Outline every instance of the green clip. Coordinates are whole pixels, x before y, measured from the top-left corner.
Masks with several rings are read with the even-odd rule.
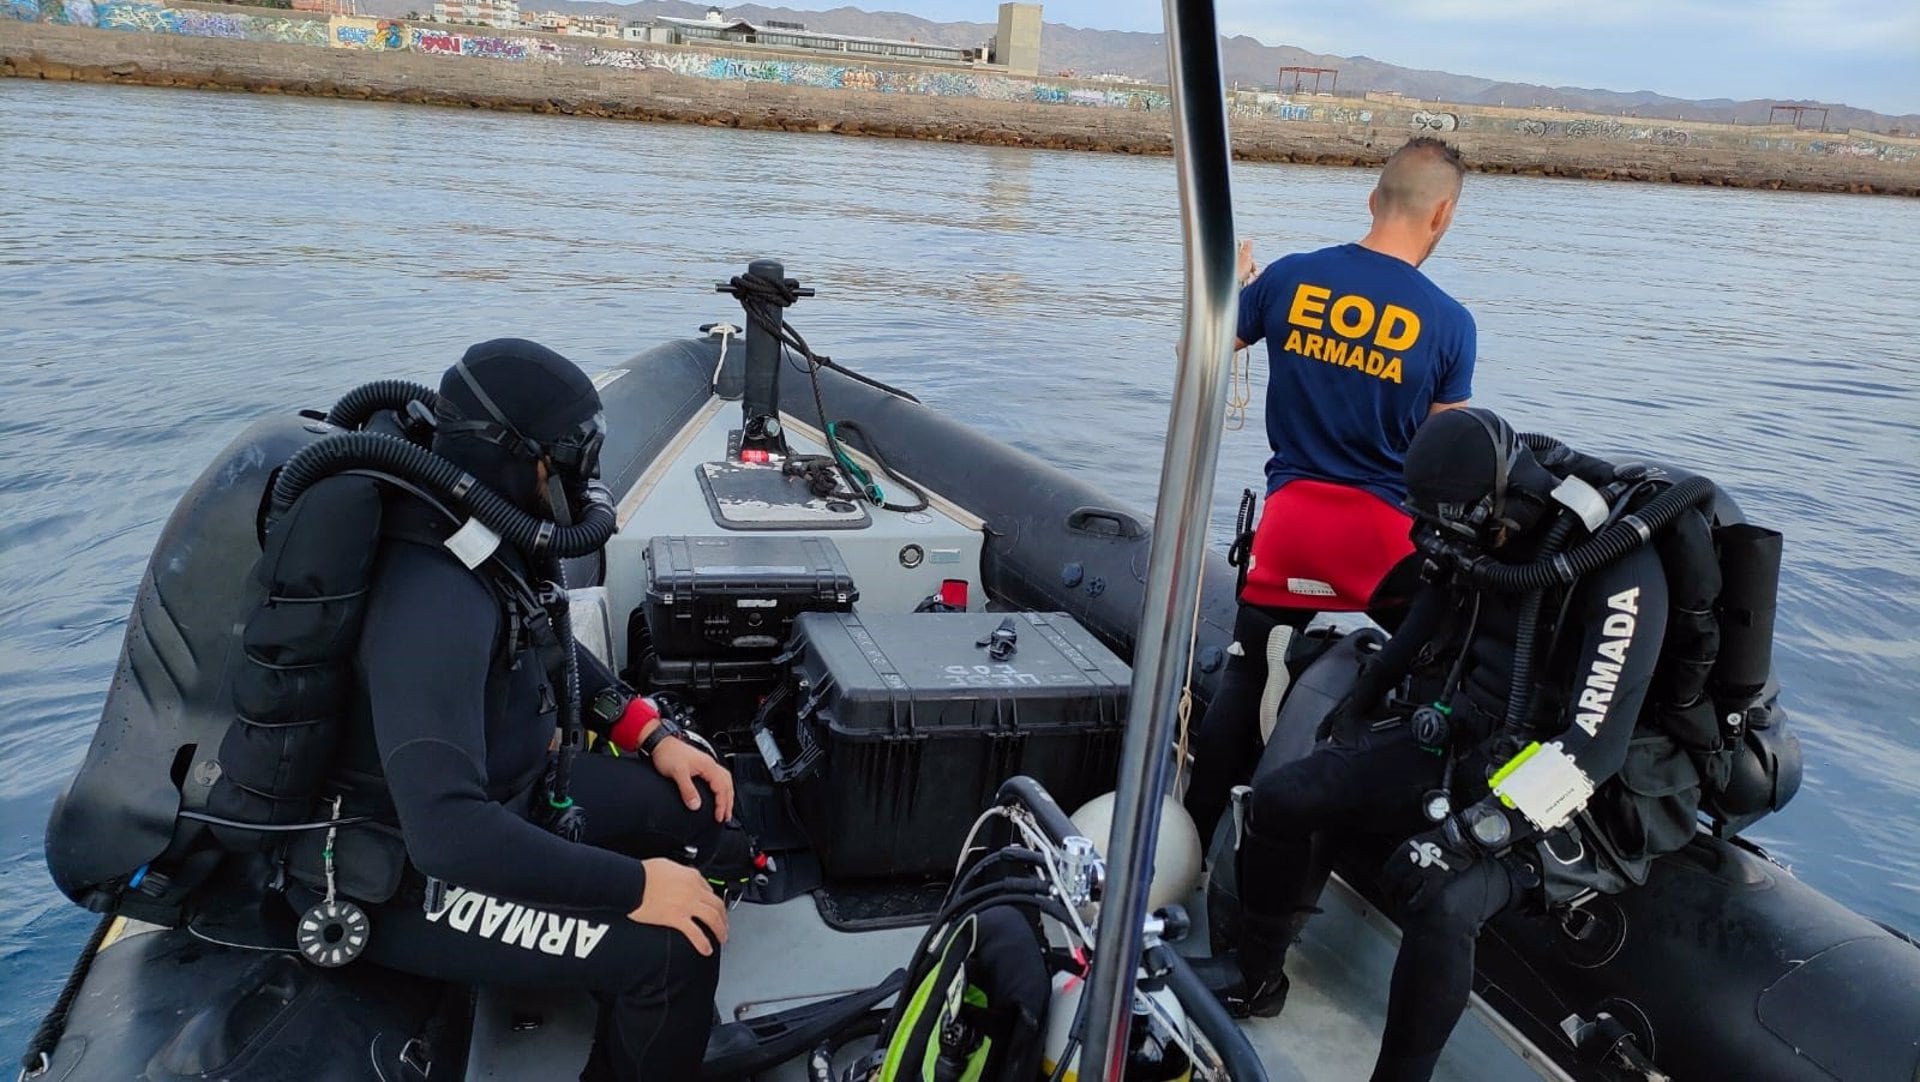
[[[1541,750],[1542,745],[1536,741],[1530,743],[1511,760],[1495,772],[1489,779],[1489,787],[1502,803],[1509,808],[1516,808],[1514,801],[1505,794],[1499,791],[1499,787],[1523,764]]]

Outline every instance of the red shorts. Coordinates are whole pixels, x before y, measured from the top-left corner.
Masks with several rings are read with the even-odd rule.
[[[1370,492],[1358,488],[1308,480],[1294,480],[1269,496],[1256,531],[1242,601],[1251,605],[1335,612],[1364,612],[1376,587],[1391,569],[1413,551],[1410,517]]]

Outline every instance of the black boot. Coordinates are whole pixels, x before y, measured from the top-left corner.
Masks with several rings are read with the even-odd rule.
[[[1278,1016],[1284,1007],[1290,984],[1283,967],[1286,954],[1313,911],[1307,910],[1276,917],[1242,913],[1238,947],[1223,957],[1194,961],[1194,970],[1236,1018],[1252,1017],[1269,1018]]]
[[[1429,1082],[1437,1066],[1441,1052],[1413,1055],[1389,1055],[1383,1050],[1370,1077],[1370,1082]]]
[[[1313,913],[1328,871],[1323,849],[1312,835],[1295,836],[1262,831],[1250,801],[1233,856],[1238,902],[1234,933],[1235,948],[1224,957],[1210,962],[1201,974],[1234,1017],[1275,1017],[1282,1011],[1290,985],[1283,970],[1285,955]]]

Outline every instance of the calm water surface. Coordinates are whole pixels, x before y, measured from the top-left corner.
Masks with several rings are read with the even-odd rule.
[[[91,739],[142,567],[176,498],[228,439],[263,413],[325,404],[360,381],[392,375],[430,382],[471,342],[502,335],[533,336],[595,369],[739,311],[709,290],[755,256],[775,256],[821,294],[792,313],[814,347],[1144,505],[1153,499],[1179,313],[1179,246],[1171,165],[1154,160],[1,80],[0,152],[10,193],[0,210],[0,862],[0,1051],[15,1055],[59,985],[92,919],[56,895],[45,874],[41,834],[48,805]],[[1776,655],[1807,761],[1798,801],[1755,832],[1805,879],[1871,916],[1920,930],[1920,562],[1914,539],[1920,476],[1920,202],[1473,177],[1454,230],[1427,269],[1478,316],[1482,352],[1475,396],[1521,423],[1595,450],[1649,450],[1713,476],[1789,541]],[[1267,257],[1359,236],[1371,177],[1363,171],[1244,165],[1235,174],[1241,228]],[[1216,544],[1240,488],[1260,478],[1263,351],[1254,364],[1254,419],[1223,448]]]

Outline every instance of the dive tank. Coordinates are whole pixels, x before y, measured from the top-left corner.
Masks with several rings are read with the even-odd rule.
[[[1162,819],[1157,841],[1147,905],[1149,913],[1167,906],[1184,902],[1198,885],[1202,867],[1201,842],[1191,816],[1180,802],[1169,796],[1162,801]],[[1070,819],[1085,837],[1093,841],[1100,852],[1106,852],[1111,836],[1115,794],[1109,792],[1094,798],[1071,814]]]

